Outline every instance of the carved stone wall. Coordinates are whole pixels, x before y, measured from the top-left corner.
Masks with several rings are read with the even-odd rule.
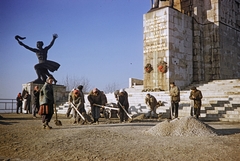
[[[144,15],[144,67],[150,63],[153,68],[152,72],[148,72],[145,67],[144,74],[144,89],[159,90],[169,90],[169,81],[174,81],[178,86],[182,87],[186,86],[192,82],[192,32],[191,27],[192,22],[190,17],[181,13],[174,9],[169,7],[165,7],[148,13]],[[167,66],[166,72],[163,72],[161,66],[161,62],[165,62]]]

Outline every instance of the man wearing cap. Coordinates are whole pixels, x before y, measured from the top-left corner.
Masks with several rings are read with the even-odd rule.
[[[178,111],[180,99],[180,89],[176,86],[174,82],[170,82],[170,91],[169,91],[171,98],[171,111],[172,109],[171,114],[172,112],[171,119],[174,115],[175,118],[178,118]]]
[[[197,119],[198,117],[199,119],[201,106],[202,102],[201,104],[202,95],[201,91],[196,88],[197,87],[192,87],[191,90],[189,98],[190,99],[194,101],[194,115]]]
[[[99,124],[100,112],[100,108],[96,105],[105,105],[105,100],[104,96],[100,90],[96,88],[95,88],[89,93],[88,97],[89,103],[90,101],[91,109],[91,113],[94,120],[92,123],[97,124]]]

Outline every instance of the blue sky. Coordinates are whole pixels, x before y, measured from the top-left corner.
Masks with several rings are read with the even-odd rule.
[[[128,87],[128,81],[129,77],[143,79],[143,16],[150,8],[150,0],[0,0],[0,53],[1,57],[0,62],[0,98],[15,98],[18,92],[22,91],[22,84],[35,80],[37,76],[34,69],[34,65],[38,62],[36,55],[18,44],[14,38],[16,34],[27,38],[23,42],[29,46],[36,48],[36,41],[43,41],[44,45],[49,45],[53,34],[57,33],[59,37],[56,40],[54,46],[48,51],[48,60],[52,60],[57,62],[61,65],[57,72],[52,73],[60,85],[66,77],[83,78],[88,79],[91,86],[103,89],[108,85],[113,83],[117,84],[120,88]]]

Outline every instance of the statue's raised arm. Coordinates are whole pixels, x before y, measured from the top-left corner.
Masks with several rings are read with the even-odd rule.
[[[33,48],[32,48],[28,46],[21,41],[19,40],[23,40],[27,38],[25,37],[21,37],[18,35],[16,35],[15,38],[18,42],[19,44],[20,45],[33,52],[36,52],[38,50]]]
[[[58,38],[58,35],[57,34],[53,34],[53,38],[50,44],[48,46],[44,47],[48,50],[53,46],[56,38]]]

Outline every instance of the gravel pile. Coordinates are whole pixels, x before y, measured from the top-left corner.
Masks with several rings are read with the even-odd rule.
[[[214,136],[218,135],[213,131],[213,128],[212,128],[200,121],[191,116],[189,117],[184,117],[180,119],[176,119],[169,121],[167,120],[156,125],[143,133],[156,136]]]

